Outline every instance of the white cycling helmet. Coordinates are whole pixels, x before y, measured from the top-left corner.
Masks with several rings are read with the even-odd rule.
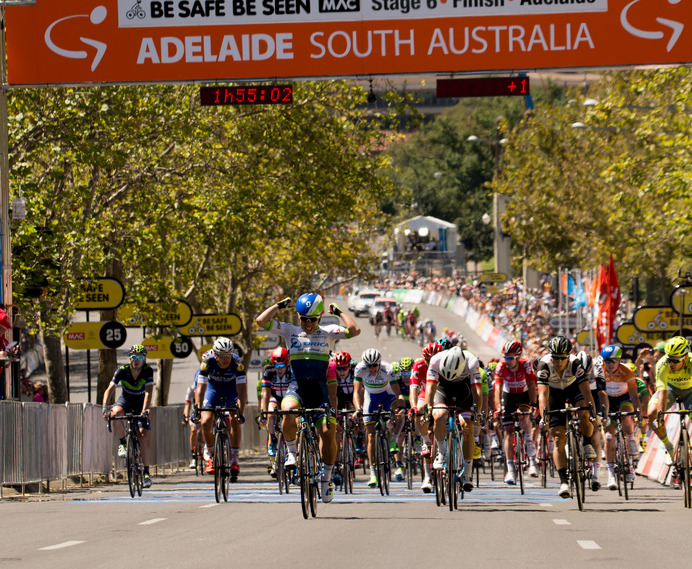
[[[371,348],[363,352],[362,357],[362,361],[367,365],[374,365],[380,363],[381,359],[381,353],[376,349]]]
[[[442,378],[448,381],[453,381],[459,377],[464,371],[466,363],[464,354],[461,348],[457,346],[455,346],[444,352],[440,362],[439,373]]]
[[[593,365],[593,359],[586,351],[582,350],[577,354],[577,357],[582,365],[582,366],[587,374],[589,373]]]
[[[233,344],[231,340],[225,337],[220,337],[213,343],[213,352],[217,355],[229,355],[233,350]]]

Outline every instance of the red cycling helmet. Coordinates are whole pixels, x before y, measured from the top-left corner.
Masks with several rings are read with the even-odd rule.
[[[289,362],[289,354],[286,348],[280,347],[276,347],[272,352],[270,356],[271,362],[274,364],[287,365]]]
[[[514,340],[508,342],[503,346],[502,351],[503,355],[508,356],[520,356],[523,350],[521,343],[518,341]]]
[[[435,354],[440,352],[444,349],[442,345],[436,342],[430,342],[425,345],[421,350],[422,354],[425,358],[431,358]]]
[[[342,351],[335,354],[333,359],[336,365],[341,367],[350,366],[352,358],[349,352]]]

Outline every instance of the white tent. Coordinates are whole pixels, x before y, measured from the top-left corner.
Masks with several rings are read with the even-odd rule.
[[[400,223],[395,229],[395,252],[401,255],[413,249],[440,251],[446,253],[450,258],[455,256],[457,245],[457,228],[455,224],[430,216],[417,216]],[[430,243],[434,243],[434,247]]]

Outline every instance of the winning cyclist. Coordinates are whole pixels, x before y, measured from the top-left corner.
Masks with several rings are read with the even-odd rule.
[[[321,326],[319,322],[324,311],[323,297],[315,293],[305,293],[296,301],[296,309],[300,322],[299,326],[273,319],[279,310],[287,307],[292,299],[286,298],[268,308],[255,319],[259,327],[276,333],[283,337],[288,348],[291,367],[294,375],[294,380],[282,402],[282,410],[331,406],[336,409],[337,380],[328,381],[329,354],[337,340],[351,338],[360,334],[360,329],[353,319],[335,304],[329,305],[329,312],[342,319],[346,326],[332,325]],[[326,414],[318,414],[315,419],[323,459],[321,485],[321,493],[323,502],[331,502],[333,498],[332,469],[337,457],[336,430],[328,425]],[[297,426],[294,416],[284,415],[282,427],[287,446],[286,467],[293,468],[296,464],[296,438]],[[330,416],[329,422],[332,426],[337,420]]]
[[[143,488],[150,488],[152,483],[149,471],[149,457],[150,447],[147,432],[150,428],[148,417],[151,404],[154,386],[153,368],[146,363],[147,350],[142,344],[135,344],[129,350],[129,365],[119,366],[103,396],[103,415],[105,420],[131,413],[135,415],[145,415],[148,419],[140,420],[139,432],[144,470],[143,479]],[[116,421],[114,427],[120,442],[118,449],[118,456],[124,458],[126,454],[124,426],[121,421]],[[111,409],[107,406],[113,396],[119,383],[122,388],[121,394]]]
[[[368,483],[368,487],[376,487],[378,483],[374,458],[375,450],[375,420],[372,414],[381,404],[385,411],[395,411],[405,405],[396,376],[391,364],[381,359],[381,353],[377,350],[372,348],[365,351],[362,356],[362,360],[356,367],[354,374],[354,391],[353,402],[357,411],[363,414],[367,437],[367,450],[371,473]],[[398,466],[401,458],[397,448],[393,448],[396,442],[392,441],[389,448],[395,455]],[[399,432],[404,418],[398,415],[395,425],[395,431]],[[403,471],[399,465],[395,474],[398,480],[403,480]]]
[[[502,409],[502,420],[506,436],[504,438],[504,448],[507,459],[507,472],[504,482],[510,485],[515,484],[514,458],[511,434],[514,432],[514,418],[512,414],[516,411],[525,412],[529,411],[531,407],[536,405],[536,377],[530,362],[521,356],[523,348],[520,342],[515,340],[505,343],[502,349],[504,360],[497,364],[494,375],[495,379],[495,409]],[[535,446],[532,436],[531,415],[522,415],[519,422],[524,432],[526,454],[529,459],[529,475],[536,477],[538,473],[535,463]]]
[[[421,350],[423,357],[415,361],[412,368],[409,398],[415,418],[416,429],[422,440],[421,455],[423,459],[424,473],[424,477],[421,487],[424,493],[428,493],[432,492],[433,486],[432,487],[430,464],[432,442],[430,438],[428,421],[424,417],[418,415],[418,411],[425,406],[426,380],[429,363],[432,356],[444,350],[438,342],[428,342]]]
[[[549,340],[548,346],[550,353],[539,360],[536,370],[540,413],[542,418],[544,411],[564,408],[567,401],[573,406],[580,407],[579,417],[582,433],[585,441],[584,452],[586,460],[596,460],[596,454],[590,440],[593,430],[589,415],[589,404],[594,410],[594,403],[587,377],[579,359],[572,353],[572,344],[566,336],[555,336]],[[554,441],[553,457],[561,483],[558,495],[566,500],[571,497],[567,471],[567,459],[565,449],[567,416],[556,414],[549,417],[550,434]]]
[[[276,347],[270,355],[271,365],[265,368],[261,382],[261,412],[272,413],[276,407],[280,408],[283,398],[286,394],[293,377],[289,363],[289,354],[285,347]],[[260,413],[260,426],[267,426],[268,432],[267,451],[271,464],[270,474],[274,477],[276,476],[276,467],[274,459],[276,452],[276,435],[273,415]]]
[[[600,360],[595,363],[596,376],[603,376],[608,397],[608,409],[612,412],[620,411],[627,412],[641,409],[634,372],[621,362],[622,351],[617,345],[607,345],[600,352]],[[616,428],[615,421],[607,421],[605,429],[606,435],[606,459],[608,471],[608,489],[617,490],[614,461],[615,455],[614,435]],[[629,455],[633,457],[638,455],[638,447],[634,435],[634,424],[632,416],[622,417],[622,430],[627,435],[629,451]],[[635,477],[634,472],[629,471],[626,482],[633,482]]]
[[[658,414],[669,409],[675,402],[677,397],[681,398],[686,409],[692,409],[692,362],[689,357],[689,345],[687,339],[681,336],[676,336],[669,339],[665,345],[665,357],[660,358],[656,365],[656,391],[649,402],[648,415],[653,430],[664,445],[666,449],[665,461],[667,465],[672,465],[674,461],[674,448],[672,442],[668,439],[665,424]]]
[[[202,429],[206,445],[206,454],[207,463],[205,471],[210,474],[214,472],[213,461],[213,436],[214,412],[206,409],[217,407],[227,407],[238,406],[239,415],[231,417],[230,426],[231,462],[230,469],[232,482],[236,482],[239,472],[238,459],[242,434],[241,429],[246,400],[246,377],[245,368],[239,356],[233,352],[233,344],[229,338],[220,337],[214,342],[211,355],[207,352],[203,358],[198,377],[196,400],[198,410],[201,414]]]
[[[479,409],[482,402],[482,392],[478,359],[472,353],[457,346],[438,353],[431,358],[427,374],[426,403],[429,407],[433,407],[434,433],[438,449],[433,465],[434,470],[444,469],[448,415],[447,406],[463,409],[458,416],[459,426],[463,434],[463,453],[465,461],[464,478],[462,482],[464,491],[469,492],[474,488],[470,480],[471,467],[475,448],[473,408]]]

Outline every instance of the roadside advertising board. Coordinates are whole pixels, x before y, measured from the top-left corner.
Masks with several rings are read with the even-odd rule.
[[[170,359],[185,358],[196,351],[193,342],[188,338],[179,336],[175,337],[167,336],[157,338],[153,337],[146,337],[141,343],[147,348],[147,359]]]
[[[192,308],[186,301],[179,301],[172,310],[162,315],[155,321],[145,321],[139,312],[138,312],[134,303],[125,303],[118,309],[117,316],[118,320],[128,327],[155,326],[184,326],[192,320]]]
[[[228,314],[197,314],[193,315],[185,326],[179,328],[180,333],[187,336],[230,336],[238,334],[243,329],[242,321],[238,315],[232,313]]]
[[[238,0],[37,0],[36,5],[6,6],[6,21],[8,80],[10,86],[147,82],[151,83],[230,79],[332,77],[482,71],[504,71],[681,63],[692,61],[692,13],[688,1],[660,0]]]
[[[480,275],[480,282],[490,282],[495,283],[506,282],[507,278],[506,274],[502,273],[485,273]]]
[[[121,347],[125,343],[127,336],[126,329],[121,323],[113,321],[106,322],[77,322],[70,325],[64,335],[64,341],[66,346],[71,349],[99,349],[116,348]]]
[[[680,328],[680,316],[671,306],[665,305],[663,306],[647,306],[638,308],[633,315],[633,321],[636,328],[641,331],[646,332],[665,331],[674,332]],[[682,318],[682,326],[688,328],[692,327],[692,316],[686,316]]]
[[[626,346],[635,346],[640,343],[645,342],[649,343],[653,345],[672,336],[674,332],[652,331],[642,331],[637,329],[633,323],[626,323],[619,326],[616,331],[616,337],[619,342]]]
[[[113,309],[119,307],[123,302],[125,295],[125,291],[123,286],[117,279],[109,277],[104,277],[92,280],[85,280],[81,285],[81,294],[74,306],[78,310],[98,310]]]

